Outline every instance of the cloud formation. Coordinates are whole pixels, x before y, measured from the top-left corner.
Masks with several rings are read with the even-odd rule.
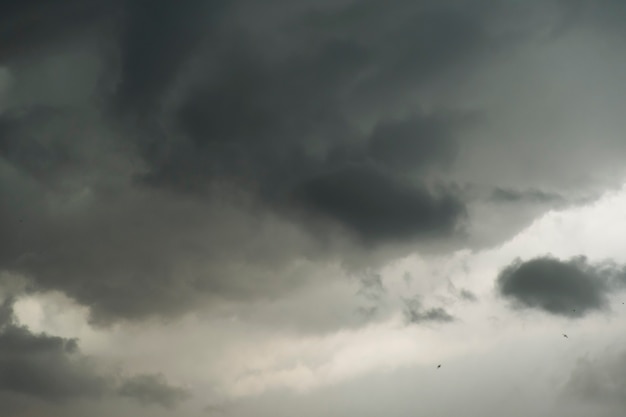
[[[456,320],[454,316],[453,316],[444,309],[440,307],[436,307],[427,309],[423,308],[419,298],[412,298],[410,299],[405,299],[404,302],[405,306],[404,311],[405,318],[408,323],[413,324],[426,323],[430,322],[439,323],[448,323]]]
[[[581,317],[589,312],[602,310],[608,307],[608,295],[614,290],[622,286],[626,276],[623,269],[613,264],[591,264],[583,257],[573,258],[567,261],[563,261],[550,257],[542,257],[525,261],[517,260],[499,273],[496,283],[499,294],[513,301],[518,307],[539,309],[551,314],[572,317]]]
[[[349,258],[378,259],[367,254],[389,245],[409,245],[419,241],[456,240],[466,218],[466,205],[452,182],[440,176],[458,157],[458,136],[466,125],[475,123],[472,112],[443,105],[430,110],[411,103],[409,112],[391,111],[429,83],[461,64],[476,65],[500,41],[486,33],[491,24],[486,9],[471,11],[459,5],[398,3],[398,10],[388,10],[375,2],[318,5],[304,0],[295,8],[261,7],[250,1],[172,4],[135,1],[93,2],[93,14],[77,2],[66,0],[53,7],[34,1],[22,6],[2,4],[2,20],[18,48],[7,49],[1,58],[7,70],[0,116],[0,182],[8,198],[2,208],[1,268],[28,277],[39,291],[60,290],[90,309],[93,323],[105,324],[122,319],[138,320],[153,315],[176,316],[205,303],[206,299],[235,300],[281,294],[290,278],[280,275],[301,257],[333,261]],[[26,32],[29,22],[39,19],[40,32]],[[378,21],[380,38],[371,38],[371,23]],[[387,20],[406,16],[394,25]],[[290,39],[276,45],[275,39]]]
[[[157,404],[171,409],[189,396],[187,390],[169,385],[163,375],[141,375],[129,377],[118,377],[101,369],[94,360],[84,355],[79,351],[78,340],[49,335],[44,333],[38,334],[31,332],[26,326],[20,325],[16,322],[13,310],[14,298],[8,296],[0,306],[0,393],[18,394],[53,403],[65,403],[80,399],[100,399],[116,395],[133,399],[143,404]]]
[[[8,275],[22,278],[35,298],[57,290],[87,309],[92,330],[114,338],[127,331],[194,316],[218,338],[187,329],[197,347],[163,346],[163,352],[204,350],[198,360],[216,361],[221,353],[228,359],[214,367],[227,375],[242,367],[271,369],[286,387],[318,377],[299,364],[301,337],[329,341],[328,353],[312,347],[312,368],[326,374],[325,355],[333,358],[332,368],[346,374],[377,355],[414,358],[415,348],[402,337],[425,330],[435,341],[415,358],[442,347],[453,311],[417,298],[403,300],[409,294],[435,294],[446,279],[461,282],[451,251],[498,246],[548,210],[580,204],[580,196],[598,195],[624,180],[626,69],[624,57],[623,5],[619,1],[541,0],[491,2],[486,0],[299,0],[287,1],[227,0],[173,2],[165,0],[0,0],[0,287]],[[123,356],[139,362],[165,363],[155,374],[116,375],[98,368],[98,360],[79,350],[77,340],[34,331],[16,319],[11,298],[0,304],[0,402],[9,397],[48,402],[100,399],[119,405],[133,402],[160,407],[143,412],[165,413],[188,398],[188,391],[165,380],[169,366],[195,367],[193,358]],[[607,309],[610,295],[626,282],[622,266],[543,257],[510,264],[497,278],[498,292],[516,306],[572,318]],[[480,290],[483,277],[462,283],[469,289],[451,288],[440,298],[468,310],[464,318],[492,315],[491,299]],[[401,310],[410,327],[381,354],[378,331]],[[393,262],[415,252],[426,267],[416,266],[404,285],[371,270],[400,275]],[[357,350],[335,356],[334,336],[349,338],[353,333],[367,339]],[[279,345],[293,353],[284,365],[281,354],[258,352],[266,331],[269,351]],[[495,257],[477,265],[471,275],[495,270]],[[257,389],[237,380],[237,389],[249,393]],[[256,355],[237,351],[249,344]],[[106,410],[103,415],[129,415]]]
[[[12,306],[14,300],[7,298],[2,304],[0,316],[0,372],[0,391],[10,392],[29,395],[51,401],[65,401],[70,399],[83,397],[90,398],[101,396],[107,391],[109,382],[106,378],[99,375],[97,370],[78,352],[77,340],[58,337],[42,334],[33,334],[26,327],[17,325],[14,321]]]

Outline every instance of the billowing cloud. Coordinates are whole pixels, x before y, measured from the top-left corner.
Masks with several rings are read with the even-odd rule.
[[[517,306],[528,308],[536,308],[552,314],[573,317],[580,317],[592,311],[605,309],[608,305],[608,294],[619,285],[623,285],[624,275],[623,270],[612,264],[591,264],[583,257],[574,258],[568,261],[563,261],[550,257],[542,257],[523,262],[518,260],[504,269],[497,278],[497,287],[501,295],[515,302]]]
[[[131,398],[143,404],[153,403],[170,408],[176,405],[189,396],[187,390],[169,385],[163,375],[140,375],[128,377],[119,377],[103,369],[92,359],[79,352],[78,340],[49,335],[44,333],[38,334],[32,332],[26,326],[20,325],[16,322],[13,310],[14,298],[9,297],[4,300],[0,307],[0,394],[13,393],[52,403],[66,403],[78,399],[88,399],[95,400],[118,395]]]
[[[473,232],[471,202],[460,190],[478,177],[474,174],[489,164],[473,156],[493,148],[491,139],[476,139],[494,118],[482,96],[467,101],[461,88],[506,54],[514,54],[535,38],[536,19],[548,6],[531,3],[524,14],[512,13],[516,6],[505,3],[495,8],[480,0],[470,6],[457,1],[399,1],[392,7],[378,1],[315,2],[302,0],[289,7],[245,1],[173,4],[128,0],[91,2],[92,8],[67,0],[54,7],[35,1],[0,8],[5,30],[17,47],[3,51],[2,112],[0,116],[0,182],[10,203],[2,204],[1,268],[29,277],[38,290],[60,290],[90,309],[94,324],[154,316],[176,316],[202,306],[281,295],[310,281],[305,273],[294,281],[288,271],[303,258],[319,262],[340,262],[366,268],[415,249],[460,247]],[[490,187],[515,187],[495,174]],[[38,21],[39,31],[27,31],[32,21]],[[519,156],[504,152],[497,160]],[[550,173],[537,179],[536,190]]]
[[[451,273],[430,274],[431,268],[414,271],[403,285],[370,270],[394,274],[393,262],[417,251],[425,263],[446,264],[451,250],[498,246],[548,210],[579,204],[584,196],[596,196],[624,180],[626,79],[619,1],[549,1],[423,0],[302,0],[286,1],[227,0],[174,2],[164,0],[0,1],[0,281],[8,274],[24,280],[33,296],[59,291],[87,309],[89,323],[111,338],[127,326],[146,326],[151,319],[181,320],[187,314],[221,322],[238,323],[283,337],[330,337],[339,330],[354,332],[404,313],[408,333],[455,320],[449,302],[484,313],[491,299],[479,290],[480,284],[449,277],[468,289],[449,291],[437,301],[401,301],[415,292],[430,298]],[[115,377],[97,369],[68,333],[38,333],[15,320],[9,300],[0,306],[0,336],[6,349],[0,358],[0,400],[12,393],[29,398],[112,398],[158,405],[166,414],[187,395],[146,365],[138,376]],[[499,292],[519,305],[570,317],[604,309],[622,271],[620,266],[541,258],[509,265],[498,277]],[[316,382],[306,369],[277,361],[255,365],[275,370],[279,380]],[[229,343],[219,338],[204,359]],[[492,277],[496,263],[476,267]],[[358,287],[349,277],[363,277]]]
[[[441,236],[454,233],[465,213],[463,203],[452,194],[437,195],[422,187],[412,185],[401,180],[396,180],[376,171],[366,168],[350,167],[343,170],[312,179],[298,188],[296,192],[297,199],[304,202],[305,206],[337,220],[360,238],[368,242],[376,241],[409,239],[416,236],[424,238]]]
[[[78,345],[76,339],[68,339],[42,334],[33,334],[25,327],[14,323],[12,306],[13,300],[8,299],[3,302],[0,326],[0,391],[24,394],[52,401],[63,401],[74,398],[87,397],[97,397],[107,392],[109,380],[99,375],[97,370],[78,352]]]
[[[30,395],[40,398],[57,401],[80,397],[91,397],[98,396],[104,393],[106,389],[106,379],[100,377],[83,362],[83,358],[76,355],[77,344],[75,340],[43,335],[35,335],[29,332],[27,328],[16,326],[6,326],[0,335],[0,375],[0,390]]]

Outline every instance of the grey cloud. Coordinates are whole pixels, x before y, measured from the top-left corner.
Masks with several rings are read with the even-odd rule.
[[[367,271],[359,277],[359,279],[361,286],[357,294],[361,295],[370,300],[379,300],[382,295],[386,292],[385,288],[383,284],[381,275],[370,271]]]
[[[0,155],[6,162],[39,181],[50,184],[56,179],[80,172],[81,164],[85,164],[84,157],[81,153],[81,147],[69,133],[66,128],[68,121],[68,113],[62,110],[48,107],[35,107],[27,110],[10,112],[0,115]],[[76,115],[72,113],[73,123],[77,124]]]
[[[533,27],[521,16],[513,30],[502,24],[512,19],[508,3],[495,7],[487,2],[400,1],[391,6],[382,1],[332,2],[297,1],[288,7],[276,2],[231,1],[170,3],[127,0],[82,3],[66,0],[54,7],[39,1],[0,4],[1,20],[16,44],[30,45],[23,54],[10,47],[0,59],[16,77],[11,86],[15,96],[0,117],[0,183],[8,196],[1,206],[0,268],[27,276],[38,290],[60,290],[90,309],[93,321],[101,323],[159,315],[169,317],[228,299],[241,301],[279,295],[306,282],[282,275],[298,259],[345,261],[347,257],[371,262],[375,249],[391,257],[419,242],[440,239],[457,243],[467,219],[467,202],[456,190],[453,169],[461,158],[467,121],[483,109],[457,105],[453,96],[461,82],[532,37]],[[45,79],[62,87],[34,95],[27,91],[38,73],[20,77],[28,68],[55,67]],[[81,82],[81,95],[66,87],[74,77]],[[41,31],[27,31],[34,17],[41,18]],[[73,65],[83,57],[81,48],[89,49],[88,65]],[[85,35],[91,43],[75,46]]]
[[[405,317],[408,323],[415,324],[431,322],[440,323],[447,323],[455,321],[455,317],[448,313],[445,309],[438,307],[428,309],[424,309],[419,299],[417,298],[413,298],[409,299],[405,299],[404,302],[405,306],[404,311]]]
[[[358,307],[356,311],[361,316],[366,319],[370,319],[376,316],[379,311],[379,307],[375,306],[371,306],[367,307]]]
[[[0,349],[0,394],[6,393],[17,394],[36,400],[55,403],[67,403],[79,398],[95,400],[118,395],[131,398],[144,404],[155,403],[170,408],[176,405],[189,396],[186,390],[169,385],[163,375],[140,375],[121,378],[99,368],[95,360],[82,354],[78,346],[78,340],[49,335],[44,333],[37,334],[16,322],[13,310],[14,298],[5,298],[0,309]]]
[[[512,189],[501,188],[497,187],[492,194],[492,199],[497,202],[506,203],[517,203],[524,202],[541,204],[544,203],[564,203],[564,198],[556,193],[552,193],[539,190],[534,190],[520,191]]]
[[[550,257],[542,257],[523,262],[519,259],[502,271],[497,278],[497,288],[501,295],[513,301],[519,307],[539,309],[552,314],[570,317],[580,317],[592,311],[602,310],[608,308],[608,301],[607,297],[611,291],[622,287],[624,282],[624,270],[613,264],[591,264],[583,257],[578,257],[567,261],[563,261]]]
[[[164,376],[159,374],[145,374],[132,377],[124,381],[118,390],[119,395],[126,397],[132,398],[144,404],[156,404],[168,408],[172,408],[189,397],[189,392],[182,388],[170,385],[168,383]]]
[[[369,140],[369,152],[372,158],[392,167],[408,170],[414,170],[429,164],[450,164],[456,155],[456,145],[451,129],[453,124],[449,121],[419,117],[398,121],[384,121],[378,124],[374,129]]]
[[[616,354],[607,351],[607,356],[594,358],[584,357],[579,360],[564,388],[564,394],[571,397],[578,402],[582,402],[605,406],[615,406],[623,412],[626,408],[626,379],[625,375],[626,367],[626,353]]]
[[[454,295],[460,299],[470,302],[474,302],[478,301],[478,297],[471,291],[465,288],[457,288],[452,281],[449,281],[448,286],[448,290]],[[467,268],[466,264],[463,269]]]
[[[4,300],[3,309],[9,316],[0,330],[0,391],[24,394],[51,401],[64,401],[74,398],[94,398],[100,396],[106,392],[108,382],[106,378],[100,376],[85,359],[79,354],[76,340],[40,334],[33,334],[27,328],[14,323],[12,305],[13,300]]]
[[[476,295],[472,292],[466,289],[461,289],[459,292],[459,296],[464,300],[473,302],[478,301],[478,299]]]
[[[31,0],[19,1],[7,0],[0,3],[0,36],[4,39],[10,39],[10,42],[3,42],[2,49],[0,53],[0,64],[27,55],[31,55],[39,52],[43,49],[62,42],[71,42],[77,37],[83,36],[104,20],[112,17],[119,8],[121,1],[115,0],[110,1],[92,0],[86,1],[64,0],[58,1],[53,4],[39,0]]]
[[[166,0],[162,1],[126,0],[124,4],[125,17],[124,28],[119,38],[120,53],[120,80],[115,99],[120,111],[130,110],[141,114],[158,109],[158,103],[162,96],[186,64],[190,56],[199,46],[202,40],[212,35],[215,26],[220,26],[219,21],[222,10],[238,2],[226,1],[172,3]]]
[[[315,178],[299,186],[296,192],[296,199],[317,211],[338,221],[366,242],[409,239],[415,237],[437,237],[455,232],[465,212],[463,203],[451,194],[436,195],[424,187],[416,186],[400,179],[396,179],[376,170],[365,167],[352,167]]]
[[[7,297],[0,305],[0,328],[6,325],[11,323],[13,319],[13,307],[14,301],[11,297]]]
[[[14,392],[31,395],[42,399],[57,401],[80,397],[99,397],[106,389],[106,379],[98,376],[80,356],[76,356],[76,341],[45,335],[34,335],[24,328],[16,326],[7,326],[0,335],[0,390]]]
[[[1,208],[7,231],[2,240],[2,268],[29,276],[41,290],[59,289],[90,308],[94,322],[180,314],[201,304],[203,298],[279,293],[282,285],[247,276],[231,277],[242,265],[268,276],[300,256],[342,258],[353,248],[334,253],[325,240],[311,243],[318,235],[309,227],[311,216],[342,240],[344,231],[367,250],[386,244],[433,237],[450,237],[464,214],[464,203],[450,191],[431,192],[421,178],[403,179],[400,170],[449,164],[454,157],[458,121],[447,113],[412,111],[410,116],[384,114],[370,118],[372,127],[362,126],[368,109],[358,109],[365,95],[375,95],[376,86],[405,66],[400,61],[414,46],[403,42],[393,51],[385,46],[418,30],[411,20],[402,23],[402,30],[396,33],[396,25],[383,24],[384,39],[372,39],[365,20],[376,19],[381,10],[391,16],[409,13],[419,20],[421,11],[410,2],[399,4],[400,10],[379,9],[382,3],[321,5],[305,2],[292,9],[246,2],[187,3],[178,5],[131,0],[115,2],[101,15],[118,23],[99,30],[93,53],[102,55],[84,77],[80,66],[63,61],[77,79],[89,78],[91,95],[77,95],[71,106],[59,107],[64,101],[39,96],[10,104],[0,123],[3,179],[13,202]],[[260,246],[250,234],[230,231],[241,220],[253,228],[266,226],[257,214],[280,217],[285,224],[296,223],[287,233],[311,232],[312,238],[301,239],[282,255],[277,253],[282,243]],[[434,45],[472,41],[465,32],[448,34],[442,24],[421,32],[420,56],[432,55],[423,77],[437,77],[436,69],[454,64],[454,50],[441,60]],[[70,34],[83,31],[67,18],[83,7],[67,0],[56,9],[33,2],[29,8],[6,8],[2,19],[16,21],[48,11],[49,32],[67,24]],[[43,46],[25,61],[9,53],[4,61],[17,76],[24,66],[42,67],[50,53],[45,43],[66,44],[60,37],[12,33],[26,42]],[[487,24],[480,13],[464,16],[451,5],[428,7],[428,13],[446,24],[473,27]],[[227,202],[240,207],[241,218],[225,221],[212,216],[216,206],[223,205],[222,185],[235,195],[243,189],[244,201]],[[317,11],[329,18],[342,15],[352,23],[321,31]],[[398,149],[398,142],[413,144],[412,160],[404,159]],[[28,78],[15,78],[14,91],[27,89]],[[401,96],[410,94],[404,86],[393,87]],[[203,242],[203,233],[211,235],[209,244]],[[97,87],[108,79],[109,90]],[[275,39],[289,40],[276,46]]]

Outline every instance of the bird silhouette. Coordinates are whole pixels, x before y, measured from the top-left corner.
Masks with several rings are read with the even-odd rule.
[[[568,338],[567,334],[563,334],[564,337],[567,338]]]
[[[437,369],[441,368],[441,364],[440,363],[437,367]]]

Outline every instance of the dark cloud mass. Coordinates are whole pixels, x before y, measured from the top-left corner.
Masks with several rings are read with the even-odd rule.
[[[67,0],[54,8],[37,1],[22,5],[2,3],[2,18],[18,47],[3,50],[2,61],[10,73],[0,121],[1,184],[10,204],[3,204],[2,268],[28,276],[39,290],[59,289],[91,309],[93,322],[106,323],[120,318],[137,319],[154,314],[170,316],[198,306],[204,296],[254,297],[279,291],[282,283],[263,281],[261,276],[279,276],[280,266],[303,256],[341,258],[350,251],[433,238],[454,238],[465,218],[465,204],[438,175],[455,159],[458,132],[466,117],[451,106],[428,110],[406,102],[420,87],[462,62],[471,70],[472,50],[486,51],[487,45],[500,43],[484,34],[489,19],[485,11],[470,12],[455,4],[424,4],[425,9],[403,1],[389,11],[376,2],[323,5],[305,2],[288,9],[273,3],[261,7],[255,2],[148,2],[137,0],[91,3],[99,10],[88,16],[81,4]],[[266,227],[266,217],[273,217],[292,233],[311,233],[282,251],[280,241],[265,246],[260,240],[271,237],[253,231]],[[321,229],[329,231],[332,239],[352,238],[354,246],[335,254],[327,239],[313,244]],[[36,91],[29,86],[48,78],[55,88]],[[32,20],[43,22],[41,34],[25,30]],[[232,277],[244,265],[254,273]],[[379,36],[372,37],[371,24],[377,22]],[[409,113],[390,110],[408,105]],[[76,92],[75,80],[81,80],[81,92]],[[83,36],[80,46],[69,40]]]
[[[514,301],[518,306],[543,310],[551,314],[573,317],[580,317],[592,311],[605,309],[608,305],[608,296],[613,290],[623,287],[625,277],[624,270],[612,264],[591,264],[583,257],[574,258],[568,261],[563,261],[549,257],[542,257],[523,262],[518,260],[503,270],[497,278],[497,286],[501,295]]]
[[[456,94],[491,64],[499,62],[536,38],[533,17],[544,11],[540,2],[530,2],[522,8],[512,2],[410,1],[359,1],[319,2],[192,1],[180,2],[134,0],[0,2],[2,80],[0,84],[0,184],[3,196],[1,207],[0,268],[29,278],[37,291],[60,290],[90,309],[94,323],[161,315],[169,317],[225,299],[239,301],[279,294],[302,283],[281,274],[300,259],[338,261],[358,258],[363,264],[394,256],[412,251],[413,245],[457,247],[465,242],[469,202],[458,190],[468,180],[454,171],[468,146],[486,146],[468,134],[490,120],[479,100],[457,100]]]
[[[3,301],[2,310],[4,322],[0,324],[0,391],[24,394],[52,401],[62,401],[79,397],[97,397],[105,393],[109,380],[99,375],[78,351],[77,341],[43,334],[33,334],[25,327],[17,325],[14,321],[12,307],[13,299]]]
[[[189,405],[188,382],[239,396],[283,385],[305,389],[351,377],[357,360],[369,368],[386,350],[350,350],[352,331],[377,321],[384,328],[401,308],[407,324],[437,326],[457,320],[449,310],[399,295],[392,275],[412,265],[393,265],[396,260],[447,265],[466,258],[478,260],[473,276],[494,259],[476,250],[501,244],[547,211],[589,202],[580,196],[599,196],[626,176],[625,104],[624,7],[619,0],[502,0],[280,0],[0,0],[0,289],[19,287],[0,303],[0,415],[6,402],[35,414],[28,404],[60,406],[53,415],[63,415],[64,405],[103,402],[103,415],[135,415],[113,410],[154,404],[138,413],[174,413],[172,407]],[[511,263],[497,276],[497,291],[516,306],[573,318],[608,309],[610,295],[626,286],[626,270],[622,265],[544,257]],[[59,292],[78,304],[90,327],[81,343],[53,326],[75,313],[65,311],[39,325],[58,337],[22,324],[13,308],[25,293],[38,301]],[[128,329],[162,340],[153,330],[184,317],[200,334],[181,326],[191,340],[170,341],[141,357],[134,350],[151,344]],[[100,335],[124,341],[105,354],[110,361],[120,355],[143,373],[110,372],[86,348],[100,344]],[[436,294],[447,274],[405,276],[405,291]],[[462,308],[481,310],[484,293],[452,288],[450,292]],[[238,368],[262,369],[249,378],[227,381],[210,373],[238,374]],[[172,347],[190,354],[152,370],[151,365],[173,354]],[[315,360],[315,370],[295,359],[301,354]],[[306,335],[314,348],[289,343]],[[368,343],[378,326],[356,335]],[[399,366],[408,356],[401,351],[388,365]],[[167,381],[174,373],[186,382],[183,388]],[[299,365],[281,367],[284,354]],[[276,352],[262,344],[277,337]],[[340,329],[344,331],[327,345],[325,338]],[[624,385],[614,376],[605,385]],[[391,339],[399,350],[411,346]]]
[[[117,394],[123,397],[131,398],[143,404],[156,404],[169,408],[173,407],[190,396],[186,390],[169,385],[163,375],[141,375],[124,378],[120,378],[98,367],[96,362],[80,353],[77,340],[53,336],[43,333],[38,334],[31,332],[28,328],[17,323],[13,311],[14,298],[8,297],[0,306],[0,394],[9,393],[18,394],[52,403],[63,403],[81,398],[94,400]]]
[[[350,167],[345,169],[315,178],[300,186],[296,192],[297,199],[304,202],[306,206],[336,219],[366,241],[383,241],[389,239],[408,239],[415,236],[421,237],[440,236],[453,232],[464,212],[464,204],[452,195],[436,196],[424,187],[412,185],[404,181],[388,177],[384,174],[368,168]]]

